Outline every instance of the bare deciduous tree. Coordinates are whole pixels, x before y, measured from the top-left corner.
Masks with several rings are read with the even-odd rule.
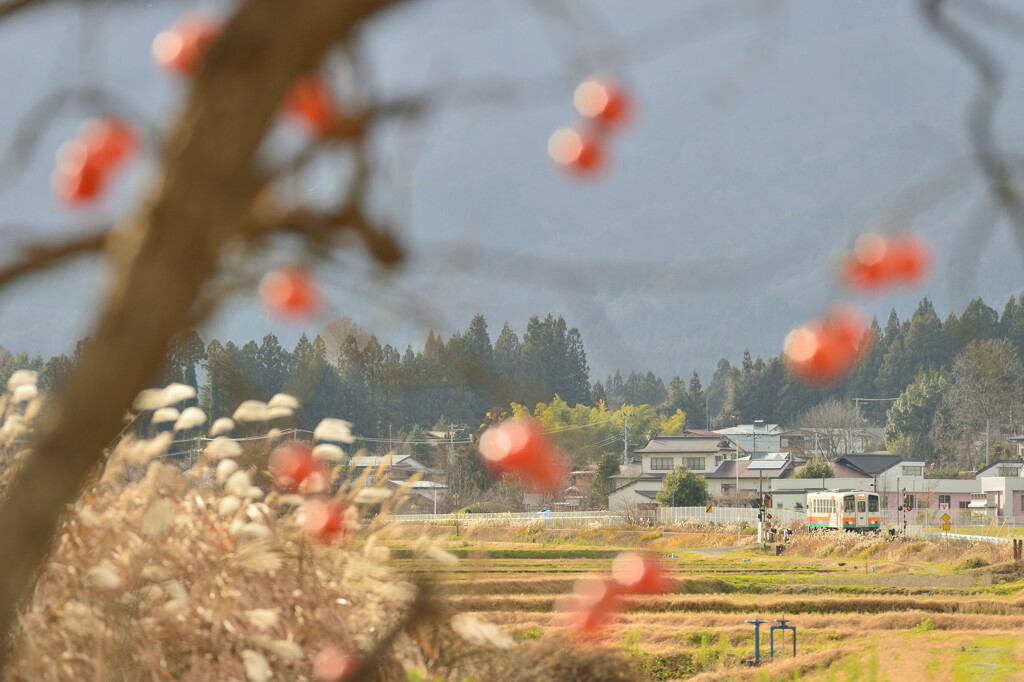
[[[860,432],[864,424],[857,407],[849,403],[836,399],[830,399],[809,409],[798,418],[797,425],[809,433],[805,436],[815,451],[831,462],[841,455],[859,451],[862,440]]]
[[[952,386],[946,393],[937,412],[930,439],[942,453],[945,463],[954,463],[964,468],[970,468],[986,461],[985,443],[987,430],[989,444],[1009,433],[1014,413],[1019,417],[1024,409],[1024,365],[1009,340],[982,339],[971,343],[955,358],[951,374]]]

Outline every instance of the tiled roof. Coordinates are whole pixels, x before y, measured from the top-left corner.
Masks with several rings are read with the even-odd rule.
[[[739,478],[748,480],[762,478],[766,479],[783,478],[789,477],[792,472],[792,462],[787,462],[785,466],[776,469],[758,470],[748,470],[753,460],[745,459],[740,460],[729,460],[723,461],[716,471],[704,476],[709,479],[721,479],[736,478],[738,466]]]
[[[980,477],[986,472],[991,470],[999,466],[1018,465],[1024,464],[1024,460],[1001,460],[992,463],[989,465],[978,470],[975,476]]]
[[[689,453],[697,452],[704,453],[714,453],[719,451],[722,438],[718,433],[711,436],[692,436],[658,437],[651,440],[645,448],[634,451],[638,454]]]
[[[834,478],[866,478],[869,476],[860,471],[844,465],[838,462],[832,463]]]
[[[848,454],[837,459],[837,463],[847,466],[868,476],[877,475],[904,461],[917,463],[919,460],[904,460],[900,457],[896,455],[886,454]]]

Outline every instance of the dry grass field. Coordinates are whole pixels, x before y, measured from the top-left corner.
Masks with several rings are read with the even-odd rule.
[[[483,682],[784,679],[895,680],[915,675],[937,680],[1024,679],[1024,566],[1008,561],[1009,546],[970,542],[952,544],[843,534],[808,534],[798,529],[779,557],[745,528],[683,524],[661,528],[562,528],[540,525],[501,526],[462,522],[458,528],[393,522],[387,513],[401,507],[404,494],[347,477],[341,466],[331,471],[335,499],[359,519],[361,528],[330,536],[319,535],[309,521],[321,500],[269,489],[265,452],[222,452],[228,441],[213,441],[196,467],[185,475],[170,463],[152,459],[170,439],[121,442],[64,516],[48,562],[22,608],[3,675],[10,680],[177,680]],[[566,628],[555,607],[581,577],[608,574],[614,558],[627,549],[657,555],[676,582],[667,593],[622,597],[622,608],[605,628],[587,636]],[[785,616],[798,628],[796,658],[788,635],[771,663],[768,631],[762,631],[763,666],[749,666],[755,648],[749,619],[773,620]],[[341,652],[360,668],[343,674],[325,671],[322,662]],[[0,485],[20,463],[15,455],[5,469]]]
[[[619,529],[498,528],[481,525],[463,526],[457,538],[451,528],[396,528],[390,545],[396,570],[421,571],[404,550],[406,538],[432,533],[444,548],[462,559],[458,565],[428,568],[437,588],[455,608],[496,624],[519,640],[552,640],[573,646],[587,643],[564,631],[553,610],[557,597],[570,591],[578,577],[608,571],[613,557],[624,549],[643,548],[663,556],[679,584],[672,594],[630,598],[617,621],[602,632],[596,642],[627,651],[645,678],[657,680],[807,679],[812,680],[894,680],[922,677],[932,680],[1024,679],[1024,567],[1007,561],[1008,546],[967,543],[943,544],[921,541],[889,541],[852,535],[827,536],[798,534],[780,557],[756,544],[748,533],[741,536],[738,549],[736,528],[723,532],[682,528],[681,532]],[[761,652],[766,662],[757,668],[745,663],[754,656],[753,628],[746,619],[774,620],[786,616],[797,629],[797,656],[793,658],[790,634],[777,643],[777,660],[769,662],[769,632],[762,630]]]

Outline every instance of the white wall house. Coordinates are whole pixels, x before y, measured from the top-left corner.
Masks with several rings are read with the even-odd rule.
[[[640,456],[640,461],[634,463],[612,478],[616,483],[615,489],[609,496],[609,509],[616,510],[628,504],[653,503],[657,492],[661,490],[664,477],[676,468],[683,467],[697,474],[706,475],[715,471],[725,459],[733,456],[731,443],[717,434],[697,435],[658,437],[652,439],[645,448],[634,452]]]
[[[643,474],[663,474],[682,466],[695,473],[706,474],[715,471],[724,459],[732,457],[731,444],[719,436],[678,436],[660,437],[651,440],[645,448],[634,452],[641,457],[641,469]]]

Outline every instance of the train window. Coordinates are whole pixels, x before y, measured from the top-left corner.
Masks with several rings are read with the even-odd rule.
[[[854,497],[852,495],[844,497],[844,503],[843,512],[854,512]]]
[[[877,496],[873,495],[869,497],[868,506],[868,510],[871,512],[879,512],[879,501]]]
[[[865,513],[866,509],[866,502],[863,500],[858,500],[857,503],[857,512],[860,513]]]

